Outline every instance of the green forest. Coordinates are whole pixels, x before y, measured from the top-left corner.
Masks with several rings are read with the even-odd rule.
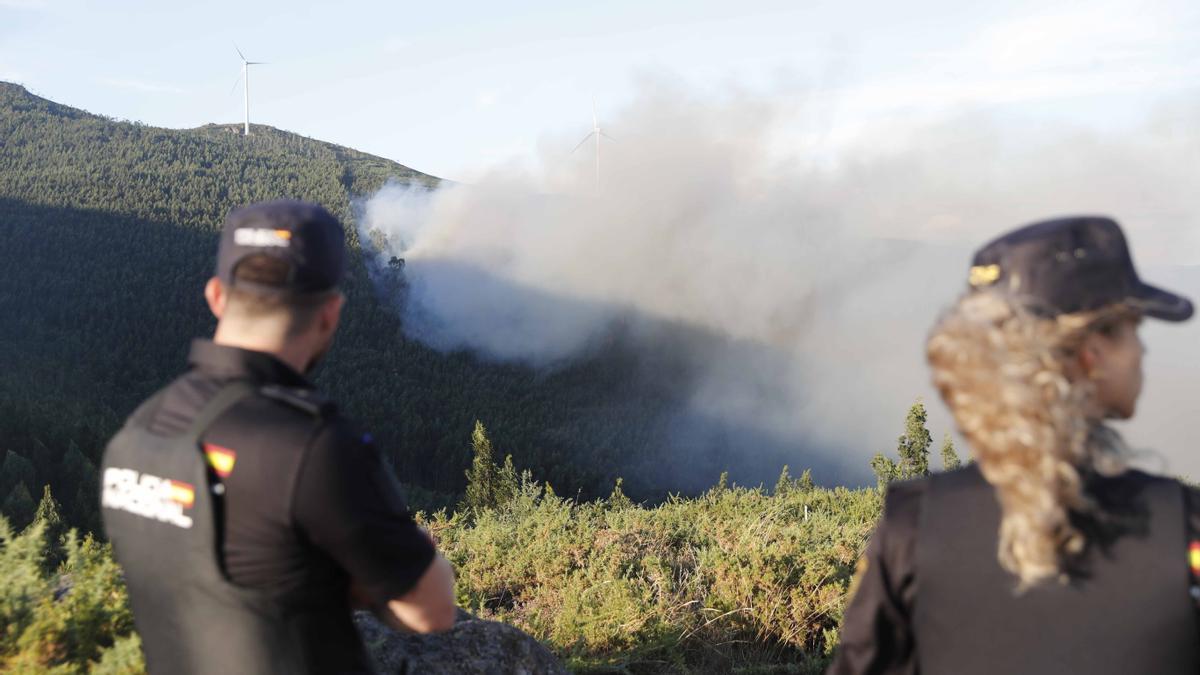
[[[218,228],[232,206],[288,196],[321,202],[347,223],[352,265],[344,289],[349,304],[334,349],[315,381],[331,399],[373,432],[426,526],[458,571],[458,603],[482,617],[510,622],[541,640],[577,672],[819,672],[832,653],[853,567],[880,512],[880,488],[821,488],[808,470],[794,478],[785,466],[773,487],[737,485],[721,455],[693,458],[716,486],[686,498],[651,483],[645,468],[664,461],[662,415],[678,403],[677,390],[641,375],[637,357],[616,343],[569,367],[543,371],[485,362],[466,352],[440,353],[404,336],[400,312],[376,286],[370,252],[356,240],[355,200],[392,181],[434,189],[440,180],[385,159],[262,126],[245,138],[236,124],[175,131],[106,118],[44,100],[15,85],[0,83],[0,279],[0,556],[0,669],[6,672],[141,673],[140,651],[119,570],[99,528],[96,472],[103,446],[138,403],[183,371],[191,338],[209,335],[214,327],[200,292],[213,267]],[[929,473],[932,441],[920,403],[911,408],[894,456],[880,454],[870,462],[880,484]],[[948,436],[941,446],[944,467],[959,463]]]
[[[195,129],[171,130],[109,119],[36,97],[18,85],[0,83],[0,226],[6,238],[0,252],[0,412],[0,508],[17,522],[29,521],[43,485],[49,484],[62,503],[67,521],[91,531],[96,528],[93,472],[105,443],[139,402],[184,370],[190,339],[211,335],[214,323],[202,301],[201,288],[213,269],[218,229],[230,208],[257,201],[291,197],[320,202],[346,222],[352,263],[344,288],[348,303],[334,349],[315,379],[326,395],[375,435],[418,507],[450,504],[463,489],[473,421],[486,420],[498,447],[514,456],[515,465],[583,498],[602,496],[617,476],[627,476],[627,490],[637,498],[663,499],[667,490],[646,480],[642,468],[661,462],[662,414],[678,403],[669,385],[639,375],[637,358],[617,345],[569,367],[546,372],[485,362],[466,352],[443,354],[405,337],[395,304],[378,293],[369,271],[370,257],[359,245],[354,225],[356,199],[372,194],[388,181],[434,188],[440,180],[382,158],[259,125],[245,138],[239,125],[209,125]],[[701,463],[710,482],[726,467],[718,456]]]

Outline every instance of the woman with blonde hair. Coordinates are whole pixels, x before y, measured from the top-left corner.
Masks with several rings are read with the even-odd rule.
[[[1137,331],[1143,317],[1183,322],[1193,314],[1189,300],[1143,283],[1135,271],[1123,234],[1114,220],[1098,217],[1072,217],[1038,223],[1015,230],[984,246],[975,256],[966,293],[939,319],[927,342],[927,355],[935,384],[971,449],[974,462],[959,470],[892,485],[885,496],[884,513],[860,566],[831,673],[1011,674],[1016,673],[1195,673],[1200,671],[1200,627],[1197,610],[1200,545],[1196,540],[1200,499],[1180,482],[1146,474],[1128,467],[1129,452],[1105,420],[1132,418],[1142,386],[1143,347]]]

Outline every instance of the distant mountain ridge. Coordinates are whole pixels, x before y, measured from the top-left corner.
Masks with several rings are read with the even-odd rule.
[[[138,215],[176,217],[180,225],[211,226],[219,222],[227,205],[257,201],[268,187],[289,187],[348,216],[346,194],[370,194],[388,180],[437,187],[441,179],[377,156],[262,125],[252,125],[251,136],[241,136],[241,125],[209,124],[193,129],[169,129],[118,121],[41,98],[12,83],[0,82],[0,134],[11,147],[3,154],[36,152],[35,160],[20,166],[21,171],[0,174],[0,194],[39,203],[48,194],[51,201],[83,208],[111,208],[116,197],[124,209],[132,206]],[[220,183],[203,186],[204,196],[212,206],[200,213],[147,213],[137,207],[155,201],[163,185],[185,179],[191,183]],[[263,155],[282,159],[292,175],[273,175],[269,167],[260,166]],[[320,186],[299,177],[316,170],[337,182]],[[225,175],[212,169],[219,164],[246,165],[237,175]],[[172,151],[156,153],[155,148],[168,148]],[[68,143],[51,142],[69,136]],[[119,186],[118,194],[105,189]],[[86,156],[88,167],[78,164]]]

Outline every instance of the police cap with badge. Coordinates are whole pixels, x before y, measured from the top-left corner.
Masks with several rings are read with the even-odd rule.
[[[1122,230],[1114,220],[1099,216],[1073,216],[1034,223],[1005,234],[982,247],[975,255],[969,275],[969,284],[973,289],[998,291],[1016,299],[1027,309],[1044,316],[1090,311],[1117,304],[1126,304],[1149,317],[1175,322],[1187,320],[1193,313],[1193,303],[1185,297],[1145,283],[1136,271]]]
[[[341,282],[345,272],[344,230],[340,222],[324,208],[316,204],[294,200],[281,200],[248,206],[231,211],[224,225],[218,250],[216,276],[227,286],[246,289],[258,293],[295,296],[321,293],[333,289]],[[284,277],[267,283],[238,277],[239,266],[251,256],[266,256],[286,264],[287,273]]]

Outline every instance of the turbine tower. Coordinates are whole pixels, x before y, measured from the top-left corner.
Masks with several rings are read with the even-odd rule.
[[[603,137],[611,141],[616,140],[602,131],[598,123],[598,119],[596,115],[595,102],[594,97],[592,102],[593,116],[593,128],[591,132],[582,139],[572,151],[572,154],[581,147],[590,139],[594,138],[595,146],[595,189],[598,194],[600,190],[601,137]]]
[[[267,62],[251,62],[246,59],[235,43],[235,49],[243,63],[242,72],[240,78],[244,84],[244,104],[245,110],[244,135],[250,135],[249,114],[249,66],[254,65],[265,65]],[[236,88],[236,80],[234,86]]]

